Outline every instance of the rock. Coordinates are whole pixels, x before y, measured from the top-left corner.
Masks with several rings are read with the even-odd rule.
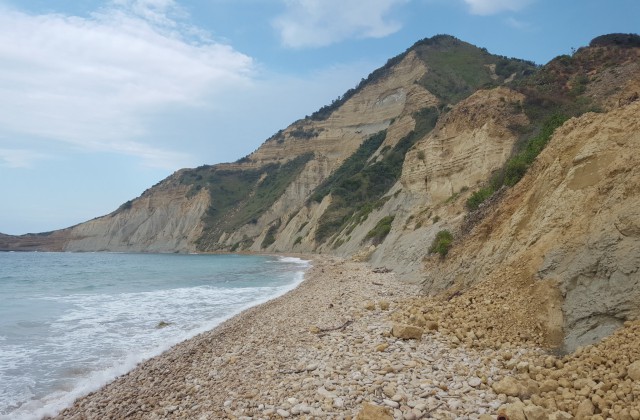
[[[375,347],[375,350],[378,352],[382,352],[386,350],[389,346],[389,344],[387,343],[381,343]]]
[[[640,381],[640,360],[630,364],[627,368],[627,374],[629,378],[635,381]]]
[[[439,325],[438,322],[434,321],[427,321],[425,325],[425,328],[430,331],[436,331],[439,329]]]
[[[327,390],[323,387],[319,387],[317,391],[318,394],[325,399],[330,399],[332,400],[338,397],[334,394]]]
[[[503,417],[509,420],[529,420],[525,416],[524,411],[525,405],[521,402],[517,402],[515,403],[509,404],[501,408],[498,413],[498,418]]]
[[[469,378],[467,382],[468,382],[469,386],[474,387],[474,388],[480,386],[482,382],[480,378],[476,377],[472,377],[470,378]]]
[[[279,409],[276,411],[278,415],[284,418],[287,418],[291,416],[290,412],[286,410],[282,409]]]
[[[388,398],[392,398],[396,393],[396,388],[392,386],[385,386],[387,387],[383,387],[382,391]]]
[[[395,401],[388,399],[383,399],[383,403],[388,406],[393,408],[397,408],[399,407],[399,403]]]
[[[575,413],[575,418],[578,420],[585,420],[589,418],[594,414],[595,408],[593,404],[590,399],[585,399],[579,404],[577,409]]]
[[[524,407],[523,411],[526,418],[526,420],[547,420],[548,418],[547,412],[544,408],[537,405],[529,405]]]
[[[479,416],[478,420],[494,420],[492,416],[487,414],[483,414]]]
[[[557,381],[553,379],[547,379],[541,382],[539,390],[541,392],[548,392],[555,391],[558,387],[559,386],[558,381]]]
[[[504,395],[515,397],[519,395],[521,390],[521,386],[515,378],[511,377],[506,377],[501,380],[497,382],[492,385],[492,389],[498,394],[506,394]]]
[[[564,411],[557,411],[549,415],[549,420],[570,420],[574,418],[571,414]]]
[[[395,323],[392,329],[392,336],[402,339],[415,339],[420,340],[424,332],[422,328],[410,325],[405,324]]]
[[[388,408],[375,405],[368,403],[363,403],[360,411],[354,420],[393,420],[393,416]]]

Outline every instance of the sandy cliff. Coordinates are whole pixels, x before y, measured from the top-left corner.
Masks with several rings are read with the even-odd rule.
[[[506,194],[504,198],[459,246],[455,246],[444,262],[433,256],[427,262],[425,288],[433,292],[455,286],[466,286],[476,282],[486,282],[496,288],[514,288],[511,305],[517,307],[519,312],[540,312],[540,301],[531,297],[536,294],[543,296],[555,288],[561,295],[564,334],[562,341],[567,350],[597,341],[610,333],[628,319],[637,319],[640,315],[640,212],[640,173],[638,169],[640,152],[640,101],[602,114],[589,113],[570,120],[556,132],[551,141],[524,179]],[[496,321],[501,319],[500,306],[496,305]]]

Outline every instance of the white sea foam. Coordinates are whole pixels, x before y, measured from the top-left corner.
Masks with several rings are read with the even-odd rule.
[[[280,269],[270,274],[282,278],[272,286],[260,286],[260,282],[244,287],[196,286],[142,292],[79,294],[39,297],[40,301],[64,305],[70,309],[59,315],[48,324],[51,334],[46,345],[26,353],[27,347],[3,345],[0,367],[0,415],[1,420],[27,420],[55,414],[71,404],[76,399],[103,386],[118,376],[127,372],[143,361],[161,353],[177,343],[213,328],[225,320],[252,306],[265,302],[294,288],[302,281],[308,261],[295,258],[287,259],[279,262],[293,264],[300,268]],[[29,375],[3,375],[2,371],[28,369],[33,360],[38,360],[40,372],[32,369]],[[48,387],[46,392],[41,391],[43,380]],[[157,328],[161,322],[170,324],[163,328]],[[33,377],[37,377],[40,383],[34,383]]]

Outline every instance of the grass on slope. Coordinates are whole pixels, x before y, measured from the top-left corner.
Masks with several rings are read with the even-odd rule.
[[[199,250],[208,250],[217,249],[216,241],[223,232],[231,232],[248,223],[257,223],[258,218],[281,197],[285,190],[300,173],[308,161],[314,156],[311,152],[300,156],[283,164],[270,164],[258,169],[241,169],[227,170],[218,168],[214,166],[203,166],[184,173],[181,179],[182,184],[192,185],[191,192],[196,192],[203,188],[207,188],[211,196],[211,204],[203,219],[205,225],[203,234],[198,243]]]
[[[395,184],[401,173],[405,155],[415,142],[425,136],[435,126],[438,116],[438,109],[430,107],[422,110],[414,115],[416,126],[414,130],[402,139],[392,148],[385,150],[375,162],[367,161],[384,140],[387,132],[380,132],[367,140],[361,146],[326,182],[322,184],[312,198],[317,202],[329,193],[332,193],[332,202],[320,218],[315,236],[317,242],[322,243],[354,222],[358,224],[366,219],[370,211],[383,204],[383,195]]]

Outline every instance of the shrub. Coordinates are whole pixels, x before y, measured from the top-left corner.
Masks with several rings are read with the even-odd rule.
[[[487,199],[496,191],[504,185],[509,186],[515,185],[525,175],[527,170],[547,144],[555,130],[567,120],[567,117],[561,114],[555,114],[548,119],[543,125],[539,133],[528,141],[521,149],[520,151],[510,158],[500,170],[492,176],[489,185],[473,193],[466,202],[466,206],[469,211],[474,211]]]
[[[276,241],[276,234],[280,226],[280,222],[278,221],[277,223],[269,227],[269,228],[261,245],[261,248],[266,248],[272,244]]]
[[[431,246],[429,249],[429,253],[439,253],[443,259],[447,254],[452,245],[453,239],[453,235],[447,230],[442,230],[437,233]]]
[[[386,216],[379,221],[374,228],[369,231],[365,237],[365,240],[372,239],[372,242],[376,245],[382,243],[390,231],[392,223],[395,217],[393,216]]]
[[[298,236],[295,241],[294,240],[293,246],[295,246],[301,243],[303,238],[301,237],[303,236]]]

